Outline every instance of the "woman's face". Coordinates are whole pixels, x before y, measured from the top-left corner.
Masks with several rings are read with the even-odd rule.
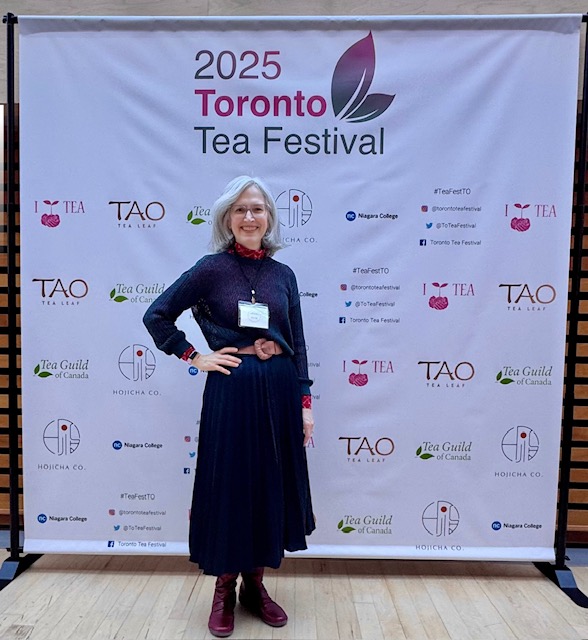
[[[238,243],[250,249],[261,249],[262,239],[266,232],[268,227],[268,215],[267,208],[263,194],[256,186],[252,185],[243,191],[231,208],[229,214],[229,227]]]

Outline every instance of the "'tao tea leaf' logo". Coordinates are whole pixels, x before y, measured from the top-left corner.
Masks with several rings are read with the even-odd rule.
[[[383,114],[391,104],[395,96],[381,93],[368,94],[373,78],[375,70],[375,49],[371,30],[368,35],[354,44],[344,52],[337,64],[333,73],[331,91],[332,104],[335,115],[344,120],[357,123],[370,121]]]

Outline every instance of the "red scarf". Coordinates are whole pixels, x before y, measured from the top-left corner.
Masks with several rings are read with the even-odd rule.
[[[247,248],[236,242],[228,251],[230,253],[236,253],[241,257],[253,259],[257,260],[261,259],[265,257],[266,251],[263,247],[258,250],[255,250]]]

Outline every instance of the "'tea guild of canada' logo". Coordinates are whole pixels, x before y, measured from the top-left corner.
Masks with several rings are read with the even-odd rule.
[[[34,368],[33,374],[40,378],[46,378],[53,377],[57,379],[88,379],[89,363],[89,359],[80,358],[73,360],[66,358],[56,361],[43,358],[39,362]]]
[[[443,500],[439,500],[431,503],[426,507],[422,515],[422,524],[429,534],[438,537],[450,535],[454,532],[458,525],[460,520],[458,509],[452,503]]]
[[[450,441],[440,442],[425,441],[417,448],[415,456],[423,460],[429,460],[433,458],[454,462],[459,461],[471,461],[472,441],[467,441],[463,440],[458,442],[452,442]]]
[[[348,534],[355,531],[359,534],[392,534],[391,524],[392,524],[393,515],[382,514],[384,515],[368,515],[362,516],[346,515],[337,523],[337,528],[341,533]],[[351,525],[356,525],[355,527]]]
[[[45,428],[43,434],[43,442],[48,451],[57,456],[67,456],[74,453],[80,445],[80,433],[78,428],[71,420],[59,419],[50,422]]]
[[[120,354],[118,360],[118,364],[120,372],[125,378],[134,382],[141,381],[149,379],[154,372],[156,367],[156,360],[153,351],[144,345],[140,344],[133,344],[125,348]]]
[[[289,229],[301,227],[305,225],[309,222],[313,212],[313,207],[311,199],[304,191],[297,189],[290,189],[284,191],[277,196],[276,201],[276,205],[281,225]]]
[[[496,382],[502,385],[507,385],[514,384],[526,386],[552,386],[551,378],[553,370],[553,365],[529,366],[519,366],[505,365],[496,375]]]
[[[506,293],[507,310],[518,311],[544,311],[548,305],[554,302],[557,296],[556,288],[553,285],[546,283],[537,286],[526,283],[502,283],[498,285],[499,289],[504,289]]]
[[[456,297],[464,297],[475,296],[475,291],[472,283],[445,283],[433,282],[431,285],[437,289],[437,295],[431,295],[428,301],[428,305],[431,309],[438,310],[445,310],[449,305],[449,296]],[[423,283],[423,295],[427,296],[429,292],[428,287],[428,283]],[[446,287],[450,287],[443,292],[442,292]]]
[[[135,284],[117,283],[115,287],[109,292],[109,297],[111,301],[118,303],[123,303],[129,300],[131,304],[151,303],[157,296],[163,292],[165,288],[165,284],[153,283],[155,284],[147,284],[141,283]]]
[[[194,205],[187,215],[187,222],[193,225],[198,226],[205,223],[212,226],[212,221],[210,212],[210,208],[206,208],[202,206],[198,205]]]
[[[501,446],[504,456],[509,460],[516,463],[527,462],[533,459],[537,454],[539,450],[539,439],[535,431],[528,427],[524,426],[518,426],[512,428],[506,432],[502,439]]]

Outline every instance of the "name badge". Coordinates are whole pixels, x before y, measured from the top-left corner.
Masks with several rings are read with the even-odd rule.
[[[238,304],[239,318],[239,327],[247,327],[265,329],[269,329],[269,308],[267,304],[261,303],[254,303],[239,300]]]

